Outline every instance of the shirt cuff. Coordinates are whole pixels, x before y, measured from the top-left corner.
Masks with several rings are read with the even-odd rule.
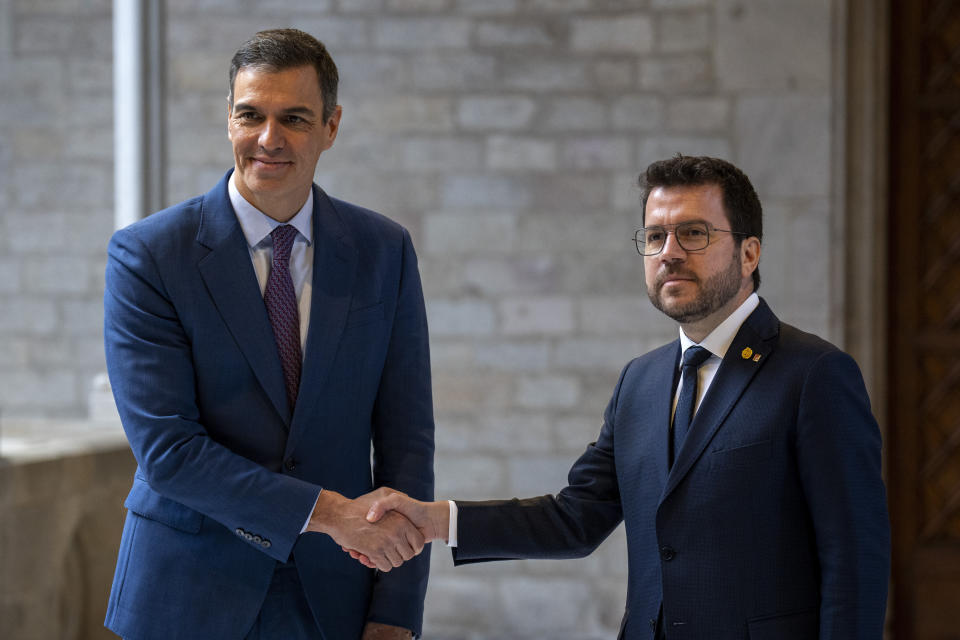
[[[453,548],[457,547],[457,527],[458,509],[455,502],[452,500],[448,500],[449,508],[449,522],[447,546]]]
[[[301,530],[300,529],[300,534],[302,534],[306,531],[308,527],[313,513],[316,507],[317,501],[318,503],[320,493],[322,493],[322,489],[318,494],[313,507],[308,514],[305,522]]]

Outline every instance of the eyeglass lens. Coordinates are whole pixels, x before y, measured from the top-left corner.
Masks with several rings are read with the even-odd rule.
[[[682,249],[689,251],[704,250],[709,244],[709,228],[705,223],[699,222],[678,223],[674,228],[675,236]],[[642,255],[655,255],[661,252],[666,242],[669,231],[663,226],[652,226],[637,230],[636,239],[638,249]]]

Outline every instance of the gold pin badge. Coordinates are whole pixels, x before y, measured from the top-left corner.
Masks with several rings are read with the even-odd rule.
[[[746,360],[751,358],[753,354],[753,350],[749,347],[745,347],[741,353],[742,358]]]
[[[761,358],[761,354],[757,353],[759,354],[754,355],[753,360],[755,362],[759,362],[759,361]]]

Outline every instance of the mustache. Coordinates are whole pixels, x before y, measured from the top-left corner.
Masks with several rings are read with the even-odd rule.
[[[657,288],[661,288],[666,280],[675,277],[680,277],[692,280],[695,282],[699,282],[699,278],[693,272],[683,268],[666,266],[664,267],[657,273],[655,281]]]

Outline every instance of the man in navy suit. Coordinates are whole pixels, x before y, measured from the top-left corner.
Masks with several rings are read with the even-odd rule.
[[[645,226],[636,233],[651,303],[679,324],[679,339],[631,361],[623,370],[607,408],[599,437],[571,467],[568,486],[555,496],[506,501],[421,503],[396,493],[377,502],[370,514],[371,521],[395,508],[418,523],[428,539],[447,539],[457,564],[498,559],[579,557],[590,553],[624,520],[628,542],[629,586],[620,639],[654,638],[712,640],[878,640],[882,637],[889,567],[889,523],[881,472],[881,439],[858,368],[849,356],[819,338],[779,321],[758,294],[762,230],[760,201],[745,174],[728,162],[713,158],[680,156],[650,165],[642,178]]]
[[[421,533],[399,513],[383,526],[365,521],[373,488],[388,485],[424,500],[432,500],[434,439],[426,317],[416,258],[408,231],[383,216],[331,197],[312,183],[318,157],[334,143],[342,116],[337,100],[338,69],[322,44],[301,31],[288,29],[260,32],[238,50],[231,63],[227,122],[236,164],[212,190],[116,232],[109,245],[105,297],[105,339],[108,368],[119,412],[137,463],[105,626],[129,640],[217,639],[282,640],[406,639],[419,634],[429,565]],[[380,571],[368,570],[343,555],[340,544],[363,550]]]

